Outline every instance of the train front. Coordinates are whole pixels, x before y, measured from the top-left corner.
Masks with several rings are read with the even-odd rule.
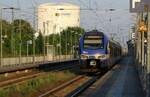
[[[80,69],[81,67],[82,71],[89,72],[95,72],[101,69],[101,64],[105,61],[106,61],[108,57],[107,54],[107,50],[108,40],[106,36],[105,37],[104,33],[96,31],[92,31],[90,32],[86,32],[80,39],[79,51],[80,57]]]

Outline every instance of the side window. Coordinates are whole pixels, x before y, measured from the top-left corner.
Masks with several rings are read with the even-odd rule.
[[[113,55],[113,48],[111,43],[110,42],[108,48],[109,46],[109,54],[111,58]]]
[[[106,50],[107,54],[110,54],[110,47],[109,42],[108,42]]]

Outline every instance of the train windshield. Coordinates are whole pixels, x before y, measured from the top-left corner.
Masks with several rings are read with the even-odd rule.
[[[103,41],[103,35],[94,36],[90,36],[86,35],[84,38],[84,49],[93,49],[91,50],[95,49],[93,50],[98,49],[103,49],[104,48]]]

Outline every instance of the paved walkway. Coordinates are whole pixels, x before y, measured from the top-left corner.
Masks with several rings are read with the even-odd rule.
[[[109,71],[112,73],[108,76],[110,77],[104,78],[103,83],[102,81],[98,81],[95,86],[91,88],[94,88],[89,90],[92,91],[93,91],[90,95],[90,91],[88,95],[88,96],[85,97],[145,97],[144,94],[144,93],[141,86],[139,77],[136,68],[135,70],[135,66],[133,64],[133,59],[130,57],[126,58],[124,58],[120,63],[115,66],[117,68],[113,68],[113,70]]]

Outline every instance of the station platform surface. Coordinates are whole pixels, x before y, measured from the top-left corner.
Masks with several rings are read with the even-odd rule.
[[[11,72],[18,70],[22,70],[31,68],[35,68],[43,65],[47,65],[50,64],[48,65],[53,64],[60,64],[68,62],[78,61],[78,59],[70,59],[72,60],[69,59],[67,60],[58,60],[52,61],[38,62],[34,63],[36,64],[31,63],[23,64],[17,64],[6,66],[1,66],[0,69],[0,73]]]
[[[137,70],[136,69],[134,64],[133,63],[133,58],[131,57],[126,57],[120,61],[116,66],[114,66],[112,70],[110,70],[108,74],[98,81],[86,91],[85,90],[86,97],[145,97],[140,80],[138,74]],[[84,94],[83,92],[83,96],[85,96]],[[80,96],[82,97],[82,95]]]

